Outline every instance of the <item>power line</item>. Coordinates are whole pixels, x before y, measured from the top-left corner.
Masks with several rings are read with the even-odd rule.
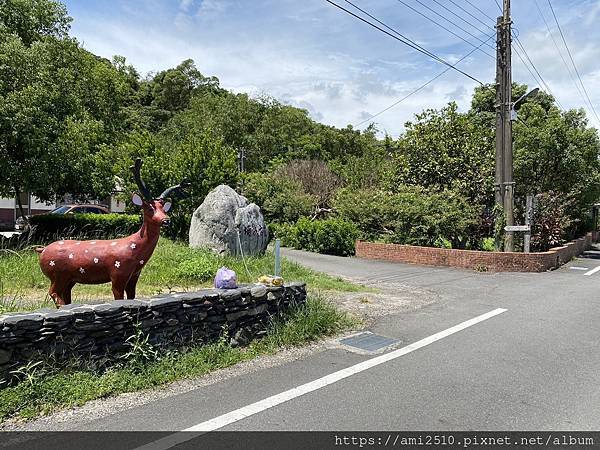
[[[455,66],[429,51],[424,49],[420,46],[396,31],[397,36],[381,28],[347,9],[331,0],[324,0],[327,2],[365,23],[391,37],[439,62],[453,69],[479,84],[484,85],[481,81],[467,73],[455,67]],[[402,36],[402,38],[398,37],[398,36]]]
[[[440,14],[436,11],[430,7],[419,0],[414,0],[418,3],[423,7],[436,15],[446,21],[450,23],[471,37],[477,40],[481,43],[486,42],[474,35],[470,32],[454,22]],[[396,0],[405,5],[407,5],[402,0]],[[492,45],[487,44],[490,48],[495,49]],[[416,9],[410,8],[414,10]]]
[[[430,17],[401,0],[397,0],[397,1],[418,14],[435,24],[441,28],[475,48],[479,49],[483,53],[492,58],[496,58],[494,56],[487,52],[481,49],[482,45],[477,46],[458,34],[436,21]]]
[[[525,57],[539,78],[541,84],[549,93],[555,97],[556,101],[560,104],[558,100],[554,95],[550,87],[541,74],[529,56],[523,45],[518,37],[519,36],[514,36],[517,45],[523,53]],[[520,59],[524,62],[522,58]],[[561,108],[562,110],[562,105]]]
[[[355,128],[365,123],[386,112],[404,101],[413,95],[417,93],[436,80],[442,76],[450,70],[450,68],[446,68],[446,69],[439,73],[437,75],[426,82],[403,97],[382,110],[372,115],[368,118],[354,125]],[[456,64],[461,62],[471,55],[487,42],[495,36],[493,35],[477,47],[466,54],[455,63]]]
[[[570,68],[563,55],[563,53],[560,49],[552,33],[549,25],[542,11],[538,1],[535,0],[536,7],[545,24],[549,34],[564,64],[567,69],[570,78],[573,83],[577,89],[584,103],[585,103],[585,99],[582,91],[580,87],[575,80],[572,72]]]
[[[470,26],[477,30],[480,33],[485,34],[485,31],[482,30],[477,27],[465,19],[461,16],[457,14],[453,11],[437,0],[433,0],[433,1],[451,14]]]
[[[523,65],[527,70],[535,81],[536,85],[543,86],[543,84],[537,77],[525,60],[523,58],[518,50],[516,46],[512,46],[512,48],[519,58],[523,64]]]
[[[453,0],[447,0],[469,16],[485,26],[489,28],[494,29],[494,27],[483,21],[468,11],[463,7],[458,4]],[[491,18],[492,22],[493,24],[493,18],[492,20]]]
[[[489,16],[488,14],[483,11],[469,0],[465,0],[466,4],[467,3],[476,10],[484,16],[486,17],[493,22],[494,22],[495,19],[494,18]]]
[[[423,51],[427,53],[431,56],[433,55],[437,58],[432,52],[430,52],[419,44],[403,35],[393,28],[389,26],[368,12],[358,6],[349,0],[343,0],[349,4],[357,10],[364,14],[392,32],[404,39],[408,40],[412,44],[416,45],[418,47]]]
[[[551,94],[562,109],[558,100],[552,93],[549,87],[529,57],[527,53],[521,43],[518,39],[518,35],[514,35],[511,31],[513,37],[517,40],[517,45],[520,46],[523,53],[535,71],[539,75],[537,76],[533,73],[528,64],[523,58],[515,45],[511,46],[525,67],[537,84],[541,86]],[[494,0],[500,12],[503,13],[503,8],[498,2],[498,0]]]
[[[595,116],[600,124],[600,120],[590,99],[586,88],[582,80],[570,50],[568,46],[561,27],[557,19],[557,17],[550,1],[551,0],[547,0],[553,16],[559,30],[561,37],[573,66],[575,70],[576,75],[580,82],[588,102]]]

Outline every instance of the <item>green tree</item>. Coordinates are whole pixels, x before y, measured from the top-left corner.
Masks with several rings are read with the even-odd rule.
[[[406,132],[398,139],[398,148],[395,158],[398,184],[421,186],[438,191],[449,189],[459,192],[474,204],[481,205],[490,205],[493,196],[494,138],[492,131],[480,125],[472,113],[460,113],[455,102],[439,110],[429,109],[415,116],[416,120],[406,123]]]
[[[88,195],[98,197],[108,194],[113,187],[112,173],[95,163],[98,150],[107,143],[115,140],[122,129],[121,105],[129,87],[123,77],[110,63],[82,49],[75,40],[66,35],[70,20],[62,6],[58,2],[37,0],[17,0],[0,3],[0,96],[0,170],[3,175],[0,179],[0,195],[13,195],[28,191],[43,200],[50,201],[67,193],[82,197]],[[24,11],[29,15],[21,19],[17,18]]]

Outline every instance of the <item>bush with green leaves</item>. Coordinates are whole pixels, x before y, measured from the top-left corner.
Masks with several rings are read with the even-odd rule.
[[[283,245],[315,252],[343,256],[353,255],[355,251],[355,242],[359,235],[358,230],[354,224],[345,220],[337,218],[312,221],[307,218],[300,218],[295,225],[283,225],[275,227],[274,231],[276,237],[282,240]]]
[[[186,280],[193,281],[197,281],[199,284],[205,282],[213,278],[218,268],[219,264],[218,258],[208,253],[199,253],[192,258],[186,259],[180,262],[177,267],[177,276]]]
[[[448,241],[453,248],[477,247],[477,243],[471,241],[472,232],[478,223],[478,208],[471,205],[463,196],[452,191],[445,191],[441,193],[432,193],[418,187],[399,187],[396,192],[342,189],[337,193],[334,203],[334,207],[339,217],[355,224],[360,232],[360,239],[413,245],[447,247]]]
[[[303,191],[299,183],[287,178],[273,174],[254,173],[245,175],[242,192],[250,201],[256,203],[260,208],[267,223],[295,223],[300,217],[309,216],[314,212],[317,202],[315,197]]]
[[[31,225],[28,234],[30,242],[41,243],[61,239],[112,239],[126,236],[135,232],[141,227],[142,219],[139,215],[116,214],[46,214],[32,216],[29,220]]]
[[[568,200],[564,196],[554,192],[549,192],[536,195],[535,200],[535,206],[533,214],[533,222],[531,240],[531,249],[534,251],[546,251],[551,248],[561,245],[565,241],[574,237],[570,232],[575,224],[571,218],[569,212],[573,202]]]

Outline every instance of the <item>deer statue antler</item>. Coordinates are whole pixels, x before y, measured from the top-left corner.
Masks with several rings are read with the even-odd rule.
[[[191,183],[184,179],[183,179],[180,184],[167,188],[158,198],[163,200],[170,197],[172,193],[178,193],[183,192],[184,194],[183,189],[191,185]]]
[[[141,177],[141,171],[142,159],[138,157],[135,161],[134,165],[130,166],[130,168],[132,171],[137,185],[140,191],[140,193],[146,201],[152,201],[152,196],[150,191],[145,184]]]

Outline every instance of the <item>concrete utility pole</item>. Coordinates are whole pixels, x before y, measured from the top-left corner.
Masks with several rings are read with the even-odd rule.
[[[512,101],[511,50],[511,33],[510,0],[503,0],[503,15],[497,19],[497,59],[496,82],[496,170],[495,178],[496,190],[495,198],[496,206],[503,208],[505,225],[514,226],[514,193],[513,170],[512,137],[512,123],[511,119]],[[510,252],[514,250],[514,231],[505,231],[504,251]],[[500,250],[500,242],[496,242],[496,248]]]

